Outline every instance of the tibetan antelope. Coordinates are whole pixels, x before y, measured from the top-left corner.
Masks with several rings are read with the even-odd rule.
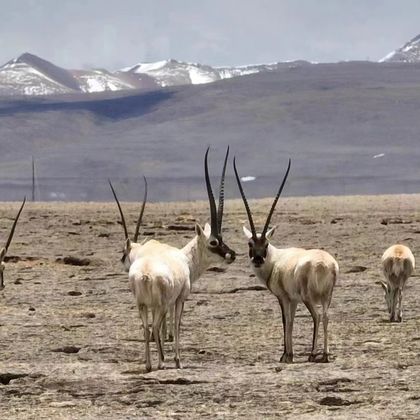
[[[26,197],[25,197],[18,212],[16,217],[15,218],[5,246],[0,249],[0,290],[3,290],[5,286],[4,283],[4,273],[5,265],[4,260],[7,252],[12,240],[18,220],[22,211],[26,201]]]
[[[131,242],[126,235],[126,244],[123,258],[125,266],[129,273],[130,286],[135,298],[143,325],[144,331],[146,370],[151,371],[150,345],[150,334],[148,326],[148,309],[152,312],[152,327],[153,335],[158,351],[158,369],[164,369],[164,356],[161,335],[162,324],[168,311],[174,306],[175,363],[177,368],[181,368],[179,342],[181,321],[184,303],[190,292],[192,283],[197,280],[211,264],[223,262],[232,263],[236,256],[235,252],[224,243],[222,236],[222,223],[224,203],[224,181],[229,149],[226,154],[222,174],[219,195],[219,204],[217,210],[208,172],[208,156],[209,148],[205,155],[205,178],[210,208],[210,225],[206,223],[204,229],[197,223],[195,227],[196,236],[181,249],[153,240],[140,244]],[[114,197],[118,204],[123,225],[125,224],[120,205],[114,191]],[[141,217],[136,226],[141,225]]]
[[[385,292],[385,299],[391,322],[402,322],[402,297],[405,284],[415,268],[415,259],[410,249],[406,246],[397,244],[390,247],[385,251],[382,257],[382,270],[387,282],[379,281]]]
[[[291,163],[290,158],[287,170],[270,210],[261,234],[256,232],[251,211],[243,190],[234,159],[234,171],[243,202],[246,210],[251,230],[250,232],[244,225],[243,229],[248,241],[250,262],[254,272],[259,279],[277,298],[281,308],[284,339],[284,351],[279,362],[292,363],[293,359],[292,332],[296,308],[299,302],[303,302],[311,314],[314,325],[313,331],[312,350],[308,360],[312,362],[316,361],[327,362],[329,354],[327,329],[328,325],[328,311],[339,270],[337,262],[330,254],[322,250],[316,249],[308,250],[297,248],[278,249],[269,243],[276,227],[269,228],[270,221],[289,173]],[[316,360],[317,339],[321,317],[317,310],[318,303],[322,306],[322,318],[324,333],[324,345],[322,358]]]

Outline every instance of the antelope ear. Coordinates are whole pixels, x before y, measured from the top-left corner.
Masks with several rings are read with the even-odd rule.
[[[204,236],[204,232],[201,226],[197,223],[195,225],[195,231],[197,236],[199,237]]]
[[[377,282],[376,283],[381,285],[385,292],[386,294],[388,291],[388,284],[381,280]]]
[[[277,228],[277,226],[273,226],[272,228],[267,231],[266,236],[267,239],[270,239],[274,233]]]
[[[247,226],[243,226],[243,231],[245,235],[248,238],[246,239],[250,239],[252,236],[251,230],[250,232],[246,227]]]
[[[3,247],[0,251],[0,262],[2,262],[6,254],[6,249]]]

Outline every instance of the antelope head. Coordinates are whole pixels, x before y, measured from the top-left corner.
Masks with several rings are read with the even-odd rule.
[[[283,189],[289,173],[291,164],[291,160],[289,159],[288,167],[280,187],[274,200],[261,233],[257,235],[251,211],[244,192],[236,166],[235,157],[233,163],[236,178],[243,202],[246,210],[251,231],[249,231],[244,225],[243,229],[245,234],[248,239],[249,253],[249,257],[254,267],[258,268],[263,265],[267,257],[267,252],[269,244],[269,240],[275,231],[276,227],[269,228],[270,221],[281,193]]]
[[[25,197],[14,221],[8,238],[6,243],[5,246],[0,249],[0,290],[3,290],[5,286],[4,285],[4,271],[5,267],[4,260],[7,252],[12,240],[18,220],[22,211],[26,201],[26,197]]]
[[[224,195],[225,175],[228,157],[229,155],[229,146],[228,148],[225,157],[220,184],[218,206],[217,210],[212,188],[208,168],[208,159],[209,147],[206,152],[204,161],[205,179],[207,192],[209,201],[210,213],[210,225],[206,224],[204,230],[200,225],[196,224],[196,233],[203,246],[207,248],[210,254],[216,258],[213,259],[218,260],[222,259],[228,263],[232,263],[236,257],[236,252],[224,243],[222,235],[222,225],[224,205]]]
[[[123,255],[121,259],[127,273],[132,262],[130,259],[130,253],[133,248],[140,246],[137,242],[138,241],[139,231],[141,224],[144,212],[147,199],[147,181],[144,176],[145,191],[141,208],[137,222],[134,236],[132,241],[130,240],[126,223],[125,219],[120,203],[118,199],[115,191],[110,180],[108,180],[111,189],[119,211],[124,232],[125,238],[125,245],[123,251]]]

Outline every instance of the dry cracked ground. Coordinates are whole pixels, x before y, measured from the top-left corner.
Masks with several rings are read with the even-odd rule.
[[[172,344],[166,343],[167,370],[146,373],[144,369],[144,342],[136,307],[128,287],[127,277],[119,261],[123,244],[123,233],[114,204],[56,204],[28,203],[17,229],[5,273],[6,288],[0,294],[0,419],[49,418],[82,419],[175,418],[235,418],[266,419],[280,417],[298,419],[335,418],[420,418],[420,281],[417,272],[409,281],[405,296],[404,323],[388,324],[382,291],[376,283],[380,278],[380,257],[386,247],[397,242],[407,243],[420,260],[420,195],[401,196],[296,198],[281,199],[273,221],[279,226],[272,243],[278,246],[322,247],[332,253],[340,264],[341,274],[334,293],[330,314],[331,364],[307,363],[311,339],[312,321],[304,306],[298,309],[294,332],[295,364],[280,364],[282,333],[278,301],[258,284],[247,263],[247,246],[242,233],[245,212],[239,200],[226,203],[225,241],[240,253],[236,262],[227,268],[209,271],[196,283],[186,305],[181,336],[183,370],[174,370]],[[152,237],[180,246],[193,237],[194,223],[207,220],[207,203],[148,204],[142,235]],[[18,206],[14,203],[0,205],[0,230],[4,240]],[[262,224],[271,200],[251,201],[258,225]],[[127,215],[133,230],[139,205],[126,203]],[[152,345],[154,366],[158,357]]]

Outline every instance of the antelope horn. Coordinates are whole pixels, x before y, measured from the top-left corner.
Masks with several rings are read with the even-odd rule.
[[[291,159],[289,158],[288,166],[284,177],[281,185],[276,196],[272,205],[265,224],[263,230],[260,237],[264,237],[268,229],[270,221],[277,203],[283,189],[289,173],[291,165]]]
[[[224,193],[225,177],[227,162],[229,154],[229,147],[228,145],[224,163],[221,179],[219,191],[219,196],[218,211],[217,215],[218,227],[218,233],[221,234],[222,224],[224,205]]]
[[[20,208],[14,221],[8,238],[5,247],[6,253],[11,243],[15,230],[17,223],[22,211],[26,201],[26,196],[25,196],[22,203]]]
[[[144,212],[147,199],[147,181],[145,176],[143,176],[144,179],[145,189],[142,206],[141,209],[137,223],[134,237],[133,241],[136,242],[137,242],[139,231],[141,224]]]
[[[116,201],[120,215],[122,224],[123,226],[125,237],[125,239],[129,239],[128,234],[126,223],[122,209],[118,199],[116,193],[110,180],[109,178],[108,181],[114,197]]]
[[[210,208],[211,226],[211,234],[215,236],[217,235],[218,231],[218,226],[216,208],[215,199],[213,194],[209,176],[208,169],[208,154],[210,147],[208,147],[205,156],[204,167],[205,165],[205,179],[208,196]]]
[[[233,162],[234,170],[236,178],[241,195],[247,213],[250,226],[252,234],[253,239],[257,239],[257,237],[255,227],[253,220],[251,211],[243,190],[243,188],[237,171],[236,164],[236,157],[234,157]]]

